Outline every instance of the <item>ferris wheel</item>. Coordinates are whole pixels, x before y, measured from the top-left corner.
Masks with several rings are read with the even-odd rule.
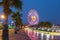
[[[38,24],[39,20],[38,12],[34,9],[31,9],[28,13],[27,19],[29,24],[30,25],[34,25]]]

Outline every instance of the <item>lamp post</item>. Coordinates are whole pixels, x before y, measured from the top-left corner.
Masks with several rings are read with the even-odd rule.
[[[1,15],[1,18],[4,19],[5,18],[4,15]]]
[[[4,19],[5,18],[4,15],[0,15],[0,18]]]
[[[4,19],[4,15],[0,15],[0,27],[1,29],[3,26],[1,21],[3,21],[1,19]]]
[[[0,15],[0,22],[2,18],[3,20],[5,18],[4,15]]]

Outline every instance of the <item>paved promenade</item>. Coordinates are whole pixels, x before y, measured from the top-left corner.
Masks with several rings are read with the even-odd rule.
[[[14,34],[14,29],[9,29],[9,40],[30,40],[30,39],[24,31],[22,30],[19,31],[18,34]],[[0,40],[2,40],[2,30],[0,30]]]
[[[9,33],[9,40],[30,40],[30,39],[24,31],[22,30],[19,31],[18,34],[14,34],[14,31],[13,30],[9,30],[13,32]]]

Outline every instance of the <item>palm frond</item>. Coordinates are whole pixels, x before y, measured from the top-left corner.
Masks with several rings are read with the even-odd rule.
[[[11,2],[11,6],[13,6],[17,9],[23,10],[22,9],[22,1],[20,0],[13,0],[15,1],[11,0],[10,4]]]
[[[0,2],[0,7],[3,3],[4,2]]]

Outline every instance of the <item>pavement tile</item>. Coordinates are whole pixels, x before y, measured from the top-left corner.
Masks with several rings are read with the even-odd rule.
[[[14,32],[10,34],[9,35],[9,40],[31,40],[23,30],[21,30],[16,34],[14,34]]]

